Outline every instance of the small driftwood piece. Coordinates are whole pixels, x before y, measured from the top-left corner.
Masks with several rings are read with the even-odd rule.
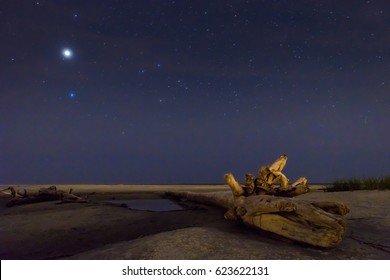
[[[222,207],[229,210],[223,216],[229,220],[241,220],[245,225],[274,233],[293,240],[320,247],[333,247],[341,242],[345,232],[345,225],[344,216],[349,212],[349,208],[343,203],[331,201],[313,202],[297,200],[291,197],[310,191],[306,178],[302,177],[292,185],[288,185],[288,179],[281,171],[288,157],[282,155],[279,168],[275,169],[268,167],[261,168],[257,179],[247,177],[245,186],[240,185],[230,173],[225,175],[225,180],[232,192],[214,192],[206,193],[184,192],[170,192],[166,194],[176,197],[185,198],[192,201]],[[280,182],[280,186],[274,186],[274,182]]]
[[[68,192],[61,190],[57,190],[56,186],[51,186],[51,187],[39,189],[38,193],[30,195],[24,188],[24,192],[16,191],[12,186],[2,191],[10,190],[12,198],[6,203],[6,207],[11,207],[19,205],[49,201],[59,201],[58,204],[62,203],[66,203],[75,202],[84,203],[88,202],[86,198],[82,197],[72,194],[72,189]]]

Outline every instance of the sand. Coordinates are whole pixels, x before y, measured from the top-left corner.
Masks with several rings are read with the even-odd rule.
[[[207,191],[226,190],[227,186],[161,186],[157,185],[143,186],[111,185],[72,185],[75,194],[97,192],[90,197],[90,203],[82,204],[57,204],[53,202],[46,202],[7,208],[5,204],[8,198],[0,195],[0,259],[187,259],[191,260],[196,259],[390,259],[390,191],[362,191],[331,193],[317,191],[300,196],[296,199],[315,200],[336,200],[344,202],[352,209],[347,216],[347,231],[343,241],[336,248],[322,249],[291,241],[266,232],[246,228],[239,222],[227,221],[223,219],[224,209],[192,203],[186,203],[184,210],[166,211],[155,211],[128,209],[108,202],[131,199],[161,199],[164,191],[181,190]],[[36,191],[39,186],[27,186],[29,191]],[[69,186],[57,186],[61,189],[69,189]]]

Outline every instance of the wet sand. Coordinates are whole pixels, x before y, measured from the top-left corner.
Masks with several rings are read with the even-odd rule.
[[[90,197],[90,203],[58,204],[52,201],[6,208],[5,204],[8,198],[0,195],[0,259],[7,259],[390,259],[390,191],[362,191],[331,193],[317,191],[300,196],[295,199],[316,200],[334,200],[345,202],[352,211],[346,216],[347,224],[347,231],[343,241],[337,247],[329,249],[321,249],[291,241],[267,232],[248,229],[239,222],[226,221],[223,217],[224,209],[187,202],[178,206],[178,210],[167,209],[163,192],[176,190],[207,191],[226,190],[227,186],[169,186],[86,185],[56,186],[60,189],[68,190],[72,186],[74,194],[96,193]],[[135,199],[148,203],[154,201],[163,204],[157,211],[141,210],[125,208],[122,202]],[[28,191],[36,191],[39,186],[27,186]]]

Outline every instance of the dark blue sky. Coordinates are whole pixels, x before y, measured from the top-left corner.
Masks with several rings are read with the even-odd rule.
[[[284,172],[292,180],[304,175],[312,182],[328,182],[339,178],[389,175],[390,157],[390,7],[387,1],[177,1],[100,1],[96,0],[30,1],[15,0],[0,2],[0,183],[125,183],[223,183],[223,173],[233,172],[240,181],[246,171],[255,173],[261,165],[270,164],[282,153],[288,154],[289,159]]]

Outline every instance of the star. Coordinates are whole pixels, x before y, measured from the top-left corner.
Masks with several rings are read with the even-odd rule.
[[[73,57],[73,53],[71,49],[67,48],[66,48],[62,50],[62,55],[64,59],[71,59]]]
[[[76,99],[76,95],[77,96],[75,92],[69,92],[67,96],[68,96],[68,98],[72,100]]]

